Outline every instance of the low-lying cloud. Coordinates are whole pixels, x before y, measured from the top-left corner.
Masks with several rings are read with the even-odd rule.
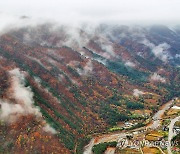
[[[15,122],[20,115],[25,114],[25,110],[23,108],[20,104],[11,104],[2,100],[0,100],[1,110],[0,115],[0,119],[6,122]]]
[[[114,49],[113,48],[113,44],[107,40],[100,37],[97,41],[96,39],[96,42],[101,48],[104,52],[101,54],[103,57],[108,59],[112,57],[115,57]]]
[[[43,124],[42,130],[48,133],[55,134],[58,132],[47,123],[44,121],[43,123],[42,115],[38,107],[34,106],[33,94],[30,88],[31,87],[25,87],[24,82],[25,82],[25,78],[23,73],[18,69],[14,69],[10,71],[9,72],[11,79],[11,86],[9,89],[9,93],[11,93],[11,98],[12,98],[16,101],[5,100],[1,100],[0,98],[0,120],[1,120],[9,124],[16,122],[21,116],[33,115],[40,120],[42,120]],[[38,78],[36,78],[37,82],[40,82]]]
[[[57,131],[48,124],[47,124],[43,127],[43,131],[45,131],[45,132],[53,134],[57,134]]]
[[[125,62],[125,66],[132,67],[133,69],[136,65],[136,64],[130,61],[126,61],[128,62]]]
[[[152,75],[151,74],[150,80],[153,81],[158,81],[164,83],[166,82],[166,79],[160,76],[159,74],[155,73]]]
[[[137,97],[138,97],[144,94],[144,92],[138,89],[134,89],[133,91],[133,95]]]
[[[77,72],[81,75],[86,76],[90,75],[93,71],[93,65],[91,60],[89,60],[85,65],[83,68],[84,69],[77,69]]]
[[[171,46],[170,45],[166,43],[162,43],[156,46],[156,45],[152,43],[148,40],[146,39],[144,39],[141,43],[149,47],[155,56],[164,62],[167,62],[171,57],[168,51],[168,50]]]
[[[41,117],[42,116],[40,112],[39,108],[35,107],[34,104],[33,98],[33,94],[30,88],[31,87],[25,87],[24,84],[24,75],[18,70],[20,69],[13,69],[15,70],[11,70],[9,73],[11,77],[11,86],[9,90],[9,93],[11,93],[13,99],[15,99],[15,102],[10,102],[6,100],[0,100],[1,107],[0,118],[2,120],[9,123],[15,122],[20,116],[25,115],[33,114],[34,115],[37,117]],[[16,101],[16,105],[15,103]]]
[[[180,9],[179,11],[180,1],[178,0],[153,0],[149,1],[139,0],[96,0],[74,0],[76,1],[69,0],[63,1],[65,0],[33,0],[29,1],[25,0],[8,0],[0,2],[0,8],[1,12],[4,12],[18,16],[26,15],[31,17],[46,18],[55,20],[60,22],[77,23],[84,21],[95,22],[108,22],[133,23],[137,24],[138,22],[149,23],[155,22],[158,23],[176,23],[180,21]]]

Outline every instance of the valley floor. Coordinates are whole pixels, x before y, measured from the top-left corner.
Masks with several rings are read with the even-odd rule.
[[[118,154],[124,153],[124,149],[136,149],[137,153],[147,153],[148,150],[145,148],[151,148],[151,150],[156,150],[153,152],[148,151],[153,154],[156,151],[160,151],[160,153],[165,153],[172,154],[172,147],[169,143],[166,148],[162,148],[161,146],[157,146],[143,147],[135,145],[132,145],[134,143],[131,140],[131,145],[128,144],[130,142],[125,142],[123,146],[122,144],[120,145],[124,147],[118,147],[118,143],[120,142],[128,136],[132,136],[133,140],[134,140],[140,137],[141,138],[139,141],[147,140],[152,141],[156,141],[156,139],[149,139],[147,138],[147,134],[149,135],[154,133],[161,132],[164,126],[162,121],[167,120],[167,113],[171,110],[172,110],[175,100],[176,99],[173,99],[161,107],[158,112],[154,114],[153,118],[151,123],[143,127],[129,131],[118,132],[109,134],[105,134],[98,136],[93,137],[93,138],[90,142],[84,149],[84,154],[92,154],[93,152],[92,153],[93,146],[101,143],[108,142],[116,141],[117,143],[117,144],[116,148],[107,148],[106,152],[104,153],[109,154],[114,154],[116,149]],[[175,136],[177,132],[174,132],[174,124],[178,121],[180,121],[179,110],[175,113],[177,114],[169,115],[170,122],[169,127],[168,134],[166,138],[160,135],[159,136],[161,139],[157,141],[162,141],[167,139],[168,137],[168,142],[170,143],[173,137],[174,136]],[[180,105],[179,100],[178,101],[177,105]],[[122,150],[117,150],[118,148]],[[156,133],[156,137],[158,137]],[[163,130],[166,131],[168,130]]]

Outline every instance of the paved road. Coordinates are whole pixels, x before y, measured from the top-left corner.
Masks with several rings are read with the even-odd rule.
[[[94,145],[105,142],[117,141],[119,138],[124,137],[129,133],[127,131],[126,133],[122,133],[108,134],[103,135],[100,137],[96,137],[92,139],[91,140],[89,144],[84,148],[84,153],[82,154],[92,154],[92,149]],[[167,109],[168,110],[173,102],[173,101],[174,100],[170,101],[163,106],[162,105],[162,109],[157,112],[153,117],[153,119],[161,119],[161,117],[164,113]],[[146,128],[150,128],[155,129],[158,127],[159,127],[160,123],[160,120],[155,120],[151,125]],[[141,128],[138,129],[142,130],[140,129],[145,129],[145,127]]]
[[[92,154],[92,149],[95,144],[94,140],[95,141],[94,137],[93,139],[91,139],[90,143],[83,149],[85,149],[83,154]]]
[[[161,118],[165,111],[169,109],[173,102],[173,100],[170,101],[163,106],[162,105],[162,109],[157,112],[153,117],[152,119],[154,119],[153,123],[149,126],[146,128],[157,129],[160,125],[160,121],[162,121],[158,119],[162,119]],[[159,120],[156,120],[157,119]]]
[[[175,122],[180,120],[180,116],[177,117],[171,120],[171,122],[169,126],[169,130],[168,139],[168,143],[169,143],[167,148],[168,152],[168,154],[172,154],[171,147],[171,145],[170,144],[172,139],[175,134],[173,131],[174,124],[177,123]]]
[[[127,133],[118,133],[114,134],[108,134],[98,137],[93,138],[88,145],[84,148],[84,153],[82,154],[92,154],[92,149],[94,145],[101,143],[114,141],[118,141],[120,137],[121,138],[126,137]]]

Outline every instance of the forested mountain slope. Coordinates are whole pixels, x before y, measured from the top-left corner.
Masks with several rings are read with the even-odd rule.
[[[50,24],[42,24],[44,25],[32,26],[10,30],[0,36],[0,152],[21,153],[22,149],[29,153],[81,153],[83,147],[88,143],[90,134],[106,131],[110,127],[116,125],[118,122],[132,120],[136,110],[143,115],[143,111],[148,111],[150,116],[160,105],[174,97],[180,95],[180,71],[179,67],[180,63],[180,36],[178,28],[172,31],[168,27],[162,26],[141,27],[139,26],[131,27],[125,26],[101,25],[90,30],[83,28],[75,28]],[[144,116],[139,119],[143,120]]]

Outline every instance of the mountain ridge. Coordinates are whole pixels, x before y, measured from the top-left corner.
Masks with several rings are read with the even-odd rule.
[[[128,27],[100,26],[90,31],[86,31],[86,29],[69,29],[66,27],[54,27],[50,23],[33,27],[28,27],[12,30],[7,33],[0,36],[0,71],[1,75],[0,86],[0,98],[1,106],[6,103],[10,105],[14,104],[22,106],[22,102],[12,96],[10,98],[8,90],[12,88],[12,77],[9,73],[14,69],[24,76],[24,83],[20,86],[31,91],[34,106],[38,107],[42,115],[40,120],[35,118],[33,114],[18,113],[19,111],[7,114],[5,120],[0,113],[1,127],[1,133],[7,128],[6,134],[13,130],[13,138],[9,144],[9,137],[2,133],[3,139],[1,149],[5,152],[13,152],[17,153],[24,148],[30,153],[36,148],[36,152],[48,151],[49,152],[81,153],[83,148],[89,142],[89,135],[105,131],[110,127],[116,125],[118,122],[132,120],[135,110],[139,110],[143,115],[143,110],[147,110],[152,113],[161,105],[168,100],[180,94],[179,90],[180,74],[179,66],[180,62],[178,57],[180,46],[177,44],[180,37],[179,33],[168,33],[172,31],[164,27],[148,29],[139,27]],[[6,118],[19,115],[21,120],[8,124]],[[143,122],[145,117],[143,117],[137,122]],[[36,139],[37,143],[31,142],[32,138]],[[12,148],[6,145],[13,144]],[[1,108],[1,112],[6,110]],[[30,130],[25,130],[27,126]]]

